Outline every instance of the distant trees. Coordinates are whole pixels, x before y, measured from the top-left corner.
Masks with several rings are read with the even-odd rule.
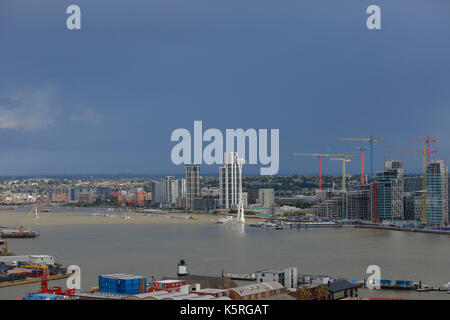
[[[329,291],[322,285],[321,285],[311,288],[300,288],[295,291],[289,293],[289,295],[293,297],[298,300],[329,300]]]

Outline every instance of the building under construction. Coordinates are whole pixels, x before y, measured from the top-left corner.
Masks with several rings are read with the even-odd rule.
[[[320,190],[320,197],[322,200],[315,206],[311,208],[311,213],[314,215],[331,219],[341,219],[342,215],[343,202],[342,191],[334,190]]]
[[[362,220],[366,221],[371,220],[370,199],[370,185],[358,185],[344,193],[340,190],[321,190],[317,193],[317,197],[320,202],[316,206],[312,208],[311,213],[320,217],[325,217],[331,219],[356,220]]]
[[[346,218],[349,220],[362,220],[366,221],[371,220],[370,199],[370,185],[360,185],[351,190],[347,192],[346,197]]]

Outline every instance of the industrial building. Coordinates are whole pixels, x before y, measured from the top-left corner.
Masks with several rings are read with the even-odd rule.
[[[243,286],[241,286],[230,289],[229,293],[229,297],[233,300],[261,300],[259,299],[280,295],[285,291],[283,285],[277,282],[264,282],[260,283]]]
[[[290,267],[285,269],[279,270],[272,270],[274,269],[257,271],[256,270],[255,275],[257,283],[268,282],[275,282],[279,283],[286,289],[297,289],[298,285],[297,268],[295,267]]]

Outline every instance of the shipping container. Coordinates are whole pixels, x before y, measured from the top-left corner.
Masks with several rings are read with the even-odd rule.
[[[128,294],[130,295],[135,294],[144,293],[146,288],[146,280],[144,277],[122,274],[113,274],[111,275],[103,275],[99,276],[98,280],[99,287],[99,291],[113,293]]]

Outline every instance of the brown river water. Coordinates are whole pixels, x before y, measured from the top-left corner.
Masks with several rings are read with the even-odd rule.
[[[252,273],[257,270],[269,268],[283,268],[289,266],[297,266],[300,273],[340,276],[353,280],[367,279],[366,267],[374,264],[380,266],[382,279],[420,281],[436,286],[450,282],[450,236],[382,230],[357,229],[352,227],[334,228],[319,228],[304,230],[273,230],[230,224],[215,224],[219,217],[204,214],[192,215],[199,220],[185,219],[184,214],[168,214],[164,216],[139,216],[126,220],[120,217],[93,217],[90,209],[53,208],[52,212],[40,214],[40,220],[30,219],[27,223],[42,234],[36,239],[10,239],[9,249],[17,254],[49,254],[65,265],[75,264],[81,267],[82,289],[88,289],[97,286],[97,275],[112,273],[125,273],[157,278],[176,274],[176,262],[181,257],[186,258],[190,274],[221,275],[222,270],[226,273]],[[404,291],[368,290],[362,289],[359,294],[364,297],[385,297],[419,299],[450,299],[450,294],[442,292],[427,292],[423,293]],[[16,299],[22,297],[28,292],[37,292],[40,286],[35,284],[0,289],[0,299]],[[13,211],[0,211],[0,226],[10,226],[20,223],[28,208],[19,208]],[[51,281],[51,285],[65,285],[64,281]]]

